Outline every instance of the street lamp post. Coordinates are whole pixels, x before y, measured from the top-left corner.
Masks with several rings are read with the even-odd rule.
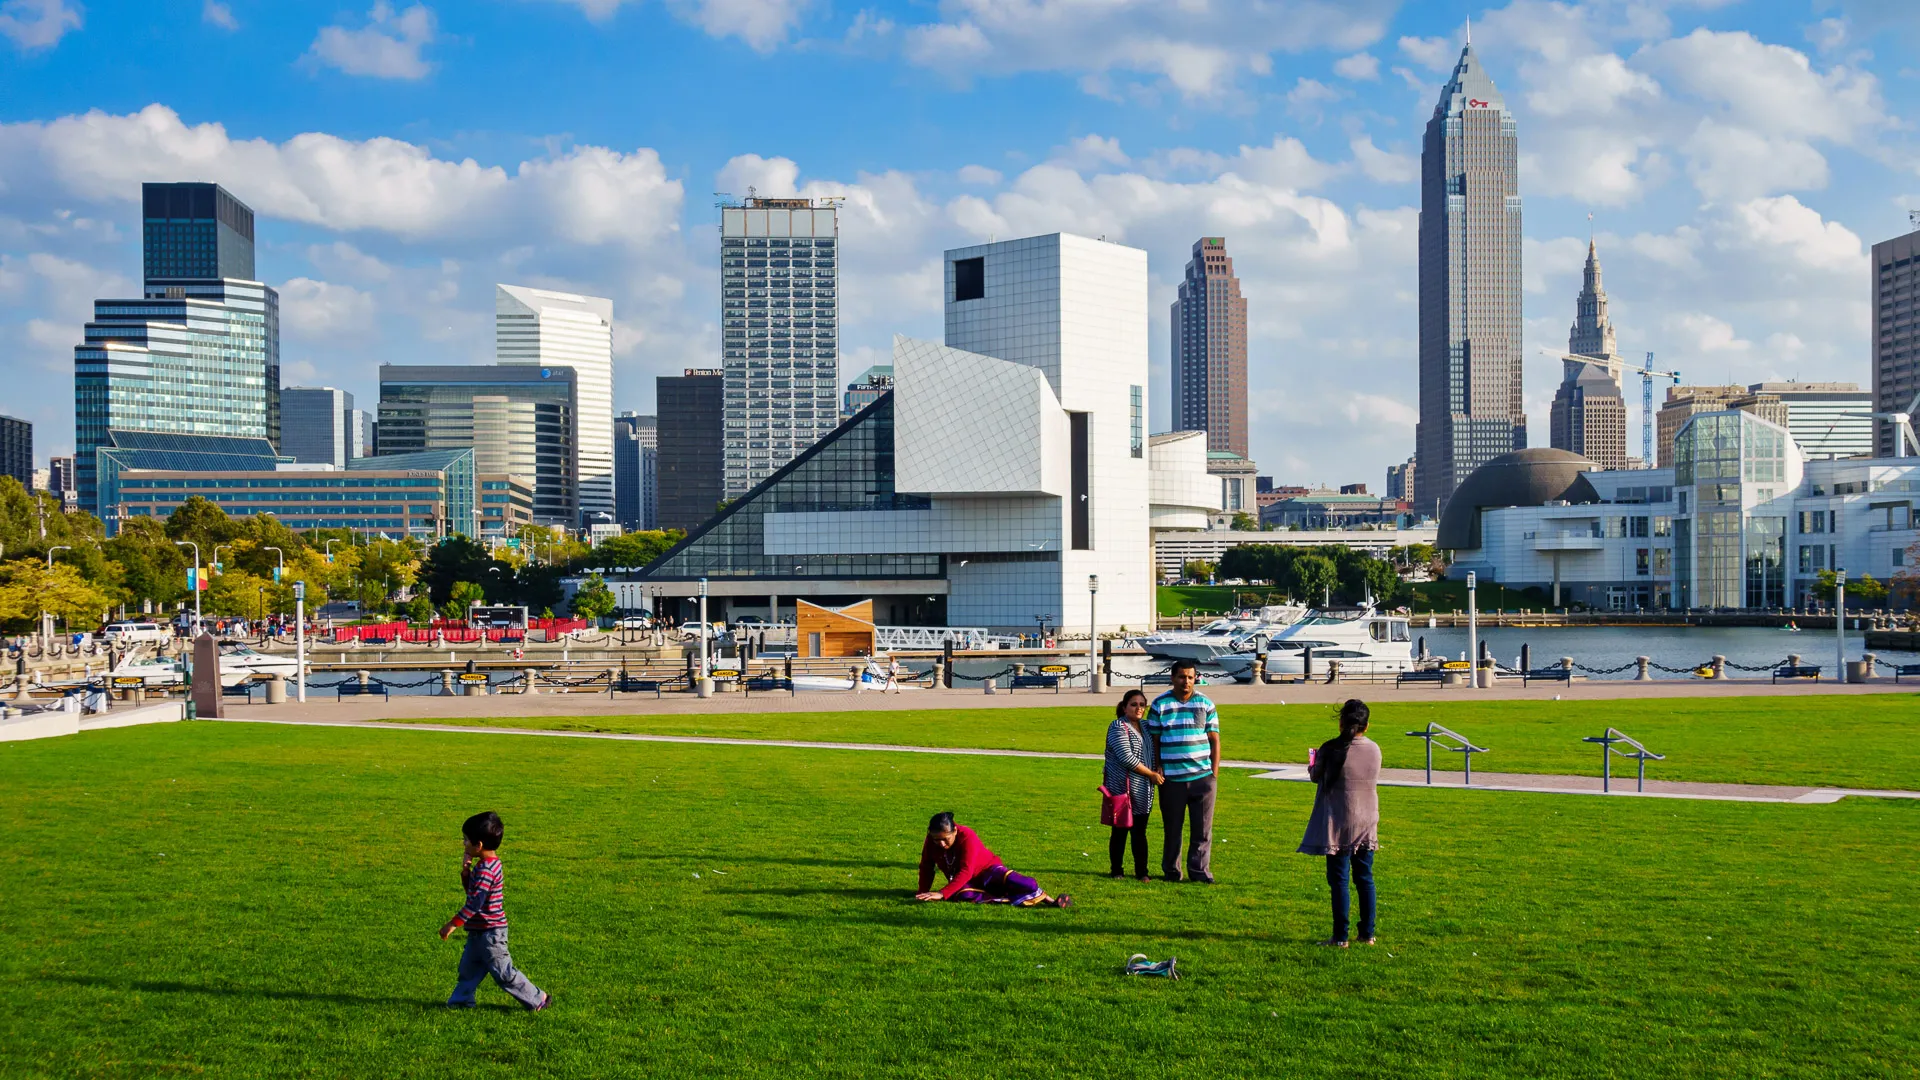
[[[1103,692],[1097,654],[1098,641],[1096,600],[1099,586],[1099,575],[1089,575],[1088,581],[1089,599],[1089,620],[1090,630],[1088,651],[1089,671],[1089,693],[1098,694]]]
[[[43,608],[42,619],[42,653],[45,654],[51,642],[53,616]],[[60,550],[72,550],[71,545],[54,545],[47,550],[47,570],[51,571],[54,564],[54,553]]]
[[[333,543],[341,542],[340,538],[332,538],[324,541],[326,560],[329,564],[332,562],[331,547]]]
[[[1469,621],[1469,648],[1468,652],[1469,674],[1469,686],[1476,689],[1479,685],[1478,646],[1477,627],[1477,573],[1469,572],[1467,576],[1467,602]]]
[[[709,675],[708,637],[709,633],[708,612],[707,606],[708,584],[707,578],[701,577],[698,583],[699,609],[700,670],[697,686],[697,695],[702,698],[710,697],[712,690],[712,681]]]
[[[217,574],[220,570],[222,565],[220,561],[220,553],[223,548],[231,549],[234,545],[229,544],[214,544],[212,560],[209,569]]]
[[[273,546],[263,546],[262,550],[274,551],[278,557],[278,562],[274,579],[276,584],[279,584],[284,574],[284,552],[281,548]]]
[[[201,620],[201,599],[200,595],[202,590],[200,549],[195,541],[174,541],[175,545],[191,547],[194,553],[194,571],[192,583],[194,607],[194,615],[191,637],[198,633]]]
[[[1835,597],[1834,606],[1836,629],[1836,663],[1835,668],[1836,682],[1847,683],[1845,623],[1844,619],[1845,601],[1846,569],[1842,568],[1835,568]]]

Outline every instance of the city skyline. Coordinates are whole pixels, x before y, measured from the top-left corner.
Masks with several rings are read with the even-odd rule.
[[[222,181],[259,216],[262,274],[284,294],[288,385],[334,385],[372,401],[378,363],[477,363],[492,349],[486,292],[509,281],[614,299],[615,410],[652,411],[650,376],[719,364],[711,192],[844,197],[842,379],[883,361],[892,333],[937,334],[938,252],[994,238],[1062,230],[1120,240],[1150,253],[1150,427],[1170,426],[1166,313],[1194,235],[1226,235],[1251,308],[1251,456],[1284,481],[1369,479],[1411,449],[1414,139],[1471,14],[1476,47],[1523,125],[1522,188],[1527,193],[1525,410],[1539,445],[1559,365],[1536,350],[1560,345],[1591,211],[1607,258],[1624,355],[1649,351],[1701,381],[1870,380],[1866,245],[1907,232],[1903,207],[1919,190],[1902,124],[1920,89],[1899,74],[1900,27],[1764,4],[1679,12],[1635,25],[1605,8],[1504,6],[1445,13],[1375,7],[1319,22],[1285,41],[1257,18],[1229,32],[1204,20],[1162,29],[1218,61],[1180,73],[1104,50],[977,70],[967,85],[910,40],[928,41],[938,16],[882,6],[854,46],[852,14],[796,17],[757,37],[680,23],[667,11],[627,4],[599,23],[560,3],[503,31],[489,13],[443,9],[415,69],[385,77],[308,49],[326,24],[366,42],[383,28],[363,14],[309,14],[232,5],[239,27],[180,26],[175,56],[144,58],[140,69],[61,79],[108,47],[104,28],[152,21],[137,6],[98,2],[51,44],[0,43],[0,80],[15,107],[0,131],[0,324],[25,372],[17,413],[35,421],[41,455],[71,446],[70,350],[92,298],[133,293],[140,180]],[[597,51],[638,48],[662,87],[725,63],[730,81],[680,119],[642,123],[591,107],[552,56],[598,72]],[[820,42],[846,51],[820,99],[861,103],[862,117],[796,133],[736,104],[817,64]],[[507,102],[485,85],[514,70],[508,48],[541,60],[541,109]],[[1123,4],[1104,33],[1140,33],[1140,10]],[[994,47],[1015,46],[1018,27],[982,25]],[[1016,99],[1013,121],[981,124],[983,110]]]

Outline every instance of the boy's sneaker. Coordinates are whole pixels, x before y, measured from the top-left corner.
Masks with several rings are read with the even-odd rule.
[[[530,1011],[543,1011],[551,1004],[552,996],[550,992],[543,993],[543,1000],[537,1005],[530,1008]]]
[[[443,1003],[442,1007],[446,1009],[471,1009],[476,1007],[476,1002],[459,1002],[450,1000]]]

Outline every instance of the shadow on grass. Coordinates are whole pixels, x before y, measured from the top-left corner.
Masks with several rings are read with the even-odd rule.
[[[36,977],[41,981],[127,992],[210,995],[227,997],[310,1002],[348,1005],[410,1008],[422,1011],[440,1011],[441,1003],[411,998],[374,996],[197,984],[173,981],[123,980],[89,976],[43,974]],[[523,1011],[519,1007],[500,1004],[490,1004],[475,1007],[487,1011]]]
[[[1221,933],[1189,929],[1146,928],[1134,925],[1091,925],[1072,917],[1051,915],[1057,908],[1015,909],[1003,904],[924,903],[904,895],[895,906],[859,914],[814,910],[799,912],[760,910],[733,910],[722,914],[743,919],[815,924],[825,922],[879,926],[920,931],[962,926],[970,930],[1011,930],[1025,933],[1080,936],[1137,937],[1147,932],[1156,940],[1177,940],[1201,942],[1246,942],[1252,940],[1272,941],[1272,936],[1262,933]],[[1006,918],[996,918],[989,926],[934,922],[915,911],[948,910],[956,907],[997,912]],[[899,896],[897,892],[886,892],[886,896]]]
[[[903,887],[889,888],[852,888],[825,886],[817,887],[791,886],[786,887],[752,888],[722,888],[723,895],[758,895],[788,897],[836,897],[867,900],[900,899],[911,900],[914,894],[913,890]]]
[[[809,857],[782,857],[747,855],[719,855],[711,852],[701,853],[678,853],[638,852],[626,857],[644,861],[664,861],[699,866],[705,865],[762,864],[829,867],[897,871],[902,865],[909,866],[909,873],[915,865],[897,861],[887,861]]]

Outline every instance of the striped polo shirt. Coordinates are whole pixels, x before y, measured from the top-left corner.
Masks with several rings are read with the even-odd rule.
[[[1161,770],[1169,781],[1187,781],[1201,778],[1212,772],[1214,766],[1208,734],[1218,732],[1217,710],[1209,699],[1196,691],[1183,703],[1171,692],[1164,693],[1151,703],[1145,721],[1145,731],[1155,740]]]
[[[499,858],[475,860],[470,866],[463,867],[462,880],[467,896],[466,903],[455,919],[468,930],[482,930],[504,927],[508,924],[504,912],[504,879],[502,866]]]

